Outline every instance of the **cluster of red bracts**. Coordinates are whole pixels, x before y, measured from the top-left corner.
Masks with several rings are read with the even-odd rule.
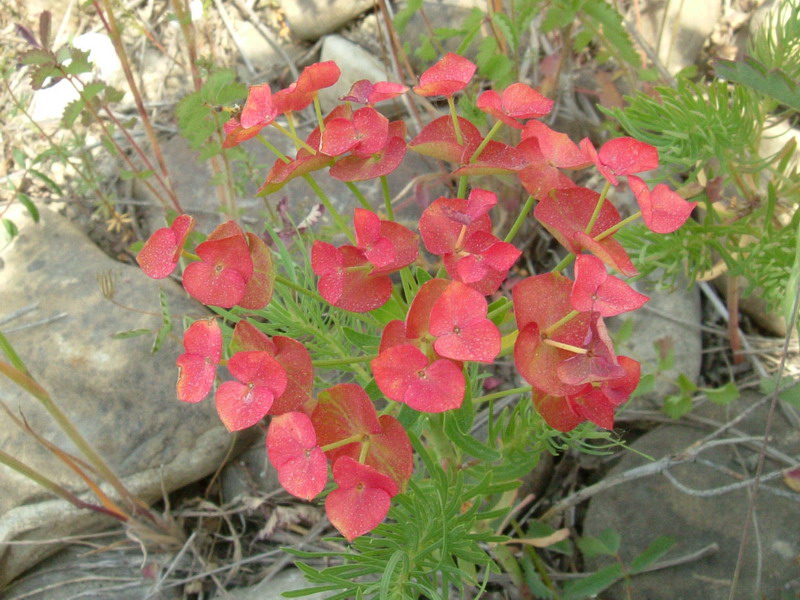
[[[360,81],[303,143],[293,158],[280,158],[259,191],[270,194],[292,179],[326,167],[334,178],[350,182],[384,176],[398,167],[408,149],[452,163],[455,175],[513,174],[538,202],[533,215],[576,258],[573,281],[559,272],[527,277],[511,290],[517,330],[513,356],[519,373],[531,386],[534,405],[549,425],[565,433],[586,420],[611,429],[616,408],[626,401],[639,382],[639,363],[615,353],[602,318],[639,308],[648,300],[607,269],[629,276],[637,273],[623,247],[613,237],[622,220],[615,207],[596,191],[577,186],[564,172],[594,165],[612,186],[625,176],[649,229],[665,234],[680,227],[695,207],[663,184],[651,189],[635,174],[658,167],[656,149],[630,138],[613,139],[597,150],[586,138],[578,144],[536,119],[547,114],[554,103],[521,82],[501,91],[487,90],[478,97],[477,107],[501,123],[521,131],[515,147],[485,137],[466,118],[447,116],[434,120],[407,144],[404,123],[387,120],[371,105],[409,91],[397,83]],[[440,257],[449,279],[433,278],[420,287],[404,319],[387,323],[371,369],[382,396],[421,412],[438,413],[461,407],[465,394],[464,362],[494,363],[503,346],[498,324],[489,318],[487,296],[497,293],[521,252],[494,235],[490,213],[499,200],[488,190],[472,189],[467,198],[438,198],[422,212],[418,233],[363,208],[354,210],[354,243],[337,247],[317,240],[310,257],[321,297],[334,306],[353,312],[368,312],[383,306],[392,295],[391,275],[418,260],[420,236],[427,252]],[[325,499],[326,513],[348,541],[373,529],[387,516],[391,498],[405,488],[414,466],[409,437],[394,416],[378,416],[371,400],[359,385],[343,383],[314,394],[312,360],[302,343],[284,336],[269,337],[243,318],[236,325],[225,353],[222,329],[214,318],[194,322],[185,332],[177,388],[179,400],[198,403],[213,391],[219,366],[226,366],[230,377],[216,386],[215,403],[222,422],[231,431],[247,428],[272,415],[267,437],[268,454],[286,491],[305,499],[315,498],[326,486],[330,464],[335,487]],[[190,255],[184,250],[194,219],[184,214],[153,234],[137,257],[142,269],[153,278],[169,277],[182,256],[192,259],[182,272],[185,291],[206,305],[260,309],[270,302],[275,276],[270,252],[258,235],[243,232],[232,220],[219,226]],[[297,82],[273,95],[268,85],[252,86],[242,112],[225,124],[227,148],[258,135],[281,114],[288,116],[314,102],[318,91],[339,79],[339,68],[332,61],[306,67]],[[474,63],[450,53],[420,77],[417,95],[450,97],[465,88],[475,72]]]

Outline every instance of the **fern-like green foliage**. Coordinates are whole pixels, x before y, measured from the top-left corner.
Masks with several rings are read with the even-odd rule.
[[[695,83],[681,78],[674,88],[660,87],[653,96],[641,92],[629,98],[626,109],[608,109],[628,134],[655,146],[659,151],[663,177],[675,184],[688,183],[703,190],[698,220],[667,236],[656,235],[639,226],[620,233],[618,238],[630,250],[643,275],[662,268],[666,282],[674,282],[679,275],[697,278],[722,260],[730,274],[743,276],[747,282],[745,296],[756,291],[775,310],[789,291],[786,286],[794,259],[794,236],[800,216],[800,177],[791,162],[797,146],[790,142],[774,156],[759,155],[760,141],[772,133],[767,118],[776,119],[775,110],[782,106],[780,117],[791,118],[800,109],[800,0],[791,0],[753,36],[748,47],[750,57],[737,63],[722,62],[717,65],[718,74],[729,80]]]

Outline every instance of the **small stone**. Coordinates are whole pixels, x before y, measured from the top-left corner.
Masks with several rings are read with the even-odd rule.
[[[20,234],[2,249],[3,268],[0,272],[0,317],[35,304],[37,309],[2,326],[6,337],[37,380],[95,450],[137,496],[147,503],[214,472],[229,453],[233,437],[221,424],[211,399],[194,406],[177,401],[175,359],[182,350],[180,324],[182,315],[198,318],[208,314],[171,279],[157,281],[147,278],[138,267],[120,264],[106,256],[66,219],[42,207],[40,224],[35,224],[17,204],[5,215],[17,224]],[[60,547],[56,544],[12,544],[8,542],[54,539],[111,526],[117,522],[94,512],[74,508],[7,466],[0,466],[0,587]],[[98,502],[76,475],[0,411],[0,448],[88,501]],[[4,376],[0,376],[0,397],[14,413],[22,413],[33,430],[67,452],[84,457],[38,402]],[[160,327],[159,290],[164,291],[176,326],[157,355],[150,352],[155,333]],[[117,307],[103,296],[97,278],[112,273],[116,300],[133,310]],[[148,335],[114,340],[116,332],[151,329]],[[34,322],[62,314],[62,318],[41,325]],[[10,328],[31,325],[15,332]]]
[[[281,7],[291,30],[293,34],[303,40],[315,40],[338,29],[361,14],[373,8],[374,0],[282,0]]]
[[[262,582],[254,586],[228,591],[227,593],[216,596],[214,600],[281,600],[283,592],[296,591],[313,587],[299,569],[291,568],[283,571],[271,579]],[[302,597],[311,600],[323,600],[331,594],[317,593]]]
[[[718,544],[717,552],[700,560],[632,577],[633,598],[679,598],[683,600],[727,600],[750,498],[747,487],[711,496],[692,495],[678,489],[663,475],[656,474],[610,488],[592,497],[584,523],[583,535],[596,536],[610,527],[621,535],[621,558],[627,564],[657,538],[666,535],[677,540],[667,559],[696,552],[712,544]],[[754,598],[795,598],[800,591],[796,559],[800,552],[800,521],[797,517],[799,496],[777,479],[762,482],[755,514],[757,531],[751,525],[736,595],[736,600],[750,600]],[[733,471],[745,479],[751,479],[760,441],[754,446],[742,444],[718,446],[701,453],[700,458],[715,465],[695,461],[675,467],[669,471],[680,483],[689,488],[702,491],[729,485],[742,480],[727,473]],[[648,456],[657,459],[680,452],[704,436],[708,432],[680,424],[659,427],[639,438],[606,477],[611,478],[648,461]],[[771,444],[786,455],[795,456],[800,452],[800,432],[791,426],[779,409],[774,416]],[[724,423],[761,399],[759,394],[745,391],[739,401],[726,408],[707,403],[696,411],[698,415]],[[760,436],[764,434],[768,404],[764,403],[737,426],[745,435]],[[628,597],[621,585],[603,592],[603,598],[618,600]],[[602,568],[615,560],[606,557],[587,560],[587,571]],[[765,475],[788,466],[767,458],[764,469]],[[789,497],[774,494],[764,487],[773,488]],[[751,467],[744,473],[742,463]]]

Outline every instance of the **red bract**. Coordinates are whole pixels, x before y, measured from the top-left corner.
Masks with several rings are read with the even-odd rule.
[[[224,148],[233,147],[255,136],[265,127],[273,122],[278,112],[272,101],[272,96],[269,84],[256,85],[249,88],[248,96],[239,118],[234,117],[224,124],[224,129],[226,137],[223,143]]]
[[[605,143],[598,153],[589,139],[584,137],[579,146],[595,164],[599,172],[613,185],[618,185],[617,177],[652,170],[658,168],[658,151],[652,146],[629,137],[622,137],[613,139]]]
[[[229,308],[238,304],[245,297],[247,285],[253,274],[253,262],[245,236],[232,221],[218,227],[207,240],[197,246],[196,251],[201,260],[188,265],[183,274],[183,285],[188,293],[204,304]],[[218,237],[214,235],[217,231],[225,231],[224,235],[235,229],[236,233],[227,237]]]
[[[349,541],[369,532],[382,522],[388,513],[392,497],[398,493],[398,487],[392,479],[370,467],[362,464],[347,456],[342,456],[333,465],[333,477],[339,487],[328,495],[325,502],[326,513],[332,525]]]
[[[267,434],[266,443],[269,460],[277,471],[280,484],[291,494],[310,501],[324,489],[328,474],[327,461],[324,454],[318,445],[314,428],[308,416],[299,412],[289,412],[272,419]]]
[[[216,396],[216,407],[223,424],[231,431],[238,431],[254,425],[268,413],[275,399],[283,393],[287,385],[287,376],[283,367],[266,351],[237,352],[228,360],[228,370],[238,381],[227,381],[218,386]]]
[[[603,317],[613,316],[626,312],[638,309],[647,302],[648,297],[635,291],[626,283],[617,277],[609,275],[603,262],[599,259],[590,255],[582,254],[576,257],[575,272],[575,281],[570,298],[573,309],[583,312],[596,311]]]
[[[360,439],[326,452],[327,458],[333,462],[341,456],[348,455],[358,457],[362,443],[372,435],[381,434],[381,427],[374,406],[363,388],[356,384],[345,383],[333,386],[318,393],[311,415],[311,420],[316,431],[319,444],[325,446],[359,435]]]
[[[476,65],[462,56],[452,53],[448,53],[420,76],[420,85],[414,87],[413,91],[419,95],[428,97],[433,96],[452,96],[466,87],[476,71]]]
[[[534,210],[534,215],[555,238],[572,253],[579,254],[584,250],[588,250],[608,265],[618,270],[626,276],[634,276],[637,272],[624,248],[611,235],[597,242],[594,237],[620,222],[619,213],[610,201],[604,199],[599,215],[589,234],[584,233],[600,196],[592,190],[580,187],[557,191],[554,197],[548,195],[539,202]]]
[[[408,144],[408,148],[420,154],[443,160],[456,164],[461,164],[464,156],[470,157],[478,147],[483,139],[478,129],[470,121],[458,116],[459,127],[462,135],[460,143],[456,134],[452,118],[447,115],[436,119],[424,127],[422,131]]]
[[[283,393],[276,397],[268,413],[278,415],[288,412],[302,410],[310,401],[313,384],[313,369],[310,355],[303,344],[291,338],[280,336],[276,336],[272,339],[245,320],[240,320],[235,326],[230,346],[231,352],[262,351],[268,352],[286,371],[287,379],[287,384]]]
[[[244,296],[237,304],[243,308],[254,310],[262,309],[270,302],[274,287],[275,273],[271,253],[262,239],[249,231],[246,235],[250,256],[253,266],[253,273],[246,283]]]
[[[137,256],[137,261],[144,273],[151,278],[160,279],[167,277],[173,272],[178,263],[186,240],[194,225],[194,219],[188,215],[178,215],[169,228],[162,228],[155,231],[145,243]]]
[[[434,348],[438,354],[446,358],[462,361],[493,362],[500,351],[501,343],[501,335],[496,326],[486,317],[488,308],[486,300],[481,293],[462,283],[453,280],[432,306],[429,324],[430,333],[435,337]]]
[[[464,147],[460,161],[461,166],[452,173],[453,177],[469,176],[513,174],[529,165],[528,158],[516,148],[503,143],[491,140],[480,153],[473,159],[476,148],[471,145]]]
[[[408,91],[408,87],[399,83],[387,82],[386,81],[373,83],[366,79],[355,81],[347,95],[341,97],[340,100],[369,105],[371,106],[385,100],[392,99]]]
[[[547,115],[553,107],[554,101],[547,98],[526,84],[520,82],[511,85],[500,94],[493,90],[487,90],[478,97],[476,104],[477,108],[491,115],[512,127],[522,129],[523,125],[517,119],[533,119]]]
[[[392,135],[385,146],[378,152],[366,158],[353,155],[347,156],[337,161],[330,169],[329,173],[335,179],[346,182],[364,181],[384,176],[394,171],[401,164],[406,152],[406,144],[403,136]]]
[[[461,253],[444,255],[444,265],[451,278],[466,284],[484,295],[490,295],[497,291],[505,280],[509,271],[522,253],[511,244],[502,241],[494,235],[484,232],[476,232],[468,237]]]
[[[590,313],[592,320],[586,337],[580,347],[586,350],[586,353],[578,353],[560,363],[557,368],[558,377],[565,383],[571,385],[578,385],[614,379],[625,375],[624,369],[618,365],[612,342],[601,317],[596,313]]]
[[[589,166],[593,162],[589,156],[565,134],[554,130],[540,121],[534,120],[525,124],[521,137],[522,141],[533,138],[538,142],[538,150],[550,165],[563,169],[579,169]]]
[[[468,199],[440,197],[429,205],[422,214],[419,225],[420,233],[426,247],[431,254],[442,255],[459,252],[468,238],[476,232],[492,232],[492,224],[488,212],[497,202],[497,196],[492,192],[475,188],[471,191]]]
[[[341,73],[339,68],[333,60],[310,65],[304,68],[297,81],[286,88],[277,92],[273,97],[273,103],[278,113],[282,113],[301,110],[310,105],[319,90],[334,85],[338,79]]]
[[[465,386],[463,372],[456,364],[447,359],[438,359],[429,364],[428,358],[416,346],[404,344],[389,348],[381,353],[371,363],[376,382],[381,391],[390,399],[401,402],[418,411],[438,413],[459,407],[463,401]]]
[[[551,162],[542,152],[539,141],[534,137],[524,139],[518,144],[517,149],[524,159],[524,165],[517,173],[521,183],[528,193],[538,199],[542,199],[548,196],[552,191],[568,189],[576,187],[573,181],[551,164]]]
[[[512,289],[512,296],[519,333],[514,350],[515,363],[521,376],[536,389],[546,394],[560,396],[575,393],[581,390],[581,386],[566,383],[558,377],[557,370],[561,362],[574,356],[573,352],[544,343],[547,339],[581,348],[589,329],[591,317],[587,312],[581,314],[559,327],[549,336],[544,336],[545,330],[570,312],[569,295],[573,283],[567,278],[555,272],[526,278]]]
[[[697,204],[696,202],[688,202],[665,184],[658,184],[651,192],[645,182],[636,176],[628,176],[628,182],[640,207],[645,224],[651,231],[664,234],[673,232],[684,224]]]
[[[371,272],[374,267],[359,248],[345,245],[338,248],[324,242],[316,241],[312,248],[311,262],[315,274],[319,276],[318,289],[323,298],[334,306],[353,312],[368,312],[384,305],[391,295],[392,283],[387,275],[372,276]]]
[[[180,401],[195,403],[202,401],[208,394],[212,387],[216,373],[216,368],[221,358],[223,341],[221,329],[215,319],[211,318],[193,322],[185,331],[183,341],[185,352],[179,356],[176,362],[179,369],[177,385],[177,396]]]
[[[322,152],[331,156],[338,156],[350,151],[356,156],[363,158],[367,158],[383,149],[389,140],[389,120],[370,106],[356,110],[351,119],[337,118],[327,121],[325,130],[322,135],[320,148]]]

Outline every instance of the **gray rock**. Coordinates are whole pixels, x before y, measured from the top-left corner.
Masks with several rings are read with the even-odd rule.
[[[268,460],[265,435],[260,435],[249,449],[244,452],[235,460],[226,465],[221,474],[221,484],[224,502],[230,502],[243,495],[252,496],[267,494],[282,489],[278,480],[277,473]]]
[[[364,12],[374,7],[374,0],[281,0],[281,6],[292,33],[303,40],[315,40],[328,33],[335,31]]]
[[[674,74],[683,69],[694,64],[698,59],[704,44],[722,15],[722,3],[714,0],[686,2],[671,2],[667,0],[649,0],[638,5],[641,15],[641,25],[640,32],[645,41],[656,50],[658,57],[670,73]]]
[[[156,330],[160,327],[159,289],[167,295],[177,330],[182,316],[203,317],[206,310],[188,298],[174,280],[150,281],[138,268],[110,260],[66,219],[43,208],[41,224],[33,224],[24,212],[13,207],[9,216],[18,226],[21,234],[0,251],[0,315],[5,316],[36,302],[38,310],[3,326],[7,337],[32,373],[95,449],[126,482],[130,490],[148,502],[215,471],[228,452],[233,438],[221,425],[211,400],[192,407],[175,399],[175,359],[182,350],[180,331],[173,332],[157,355],[149,353],[154,335],[112,340],[113,333],[144,328]],[[53,539],[111,525],[114,521],[87,511],[78,511],[5,466],[0,466],[0,586],[58,548],[57,544],[6,545],[5,542]],[[27,463],[55,481],[78,493],[86,489],[83,482],[0,412],[0,449]],[[80,454],[36,400],[6,379],[0,376],[0,396],[13,412],[21,412],[35,431],[69,453]],[[117,301],[140,312],[117,307],[103,297],[97,279],[101,274],[113,272]],[[10,328],[63,313],[64,318],[16,331]]]
[[[71,598],[88,597],[98,600],[178,600],[183,597],[180,586],[165,588],[160,586],[156,589],[159,574],[172,562],[172,555],[149,555],[145,564],[139,551],[109,549],[94,553],[86,546],[70,546],[57,554],[47,559],[4,590],[3,600],[14,600],[26,598]],[[129,541],[121,538],[113,541],[118,544]],[[102,539],[103,545],[112,540]]]
[[[695,286],[689,289],[680,288],[670,291],[656,288],[652,281],[658,281],[657,277],[650,281],[645,280],[637,283],[636,290],[649,296],[650,300],[639,310],[608,319],[609,331],[616,332],[628,318],[633,321],[633,333],[630,338],[617,346],[618,354],[633,357],[642,364],[642,375],[655,372],[659,362],[659,345],[671,343],[674,353],[674,368],[660,372],[652,392],[638,399],[661,399],[677,390],[674,382],[681,373],[697,383],[702,361],[702,340],[699,325],[702,318],[699,291]]]
[[[298,569],[291,568],[283,571],[274,577],[253,586],[230,591],[223,595],[218,595],[214,600],[281,600],[283,592],[295,591],[312,587],[312,585]],[[302,597],[311,600],[322,600],[331,594],[317,593]]]
[[[330,35],[325,37],[323,42],[320,61],[334,60],[341,70],[341,76],[335,85],[320,91],[319,97],[324,112],[328,112],[339,103],[339,98],[348,93],[353,83],[363,79],[368,79],[373,82],[393,80],[387,69],[375,55],[368,52],[359,45],[352,42],[339,35]],[[395,104],[397,108],[392,111],[397,114],[399,107],[402,111],[401,101],[397,100],[390,103],[381,103],[379,107],[382,111],[387,104]]]
[[[679,598],[683,600],[727,600],[749,502],[749,490],[742,488],[720,495],[708,496],[690,495],[676,488],[663,476],[655,475],[616,486],[598,494],[591,500],[584,524],[584,534],[594,536],[611,527],[622,536],[621,554],[626,564],[658,537],[664,535],[675,538],[677,542],[667,558],[690,554],[714,543],[720,547],[715,554],[697,561],[637,576],[632,579],[633,597],[639,599]],[[800,552],[800,521],[797,517],[800,494],[794,493],[778,478],[761,484],[756,512],[757,534],[751,526],[736,595],[736,599],[771,598],[794,598],[800,591],[796,558]],[[728,474],[732,471],[745,479],[752,477],[757,457],[754,447],[738,444],[714,447],[702,453],[699,461],[676,466],[670,471],[681,484],[696,490],[709,490],[735,483],[741,480]],[[704,436],[706,432],[678,424],[659,427],[634,442],[632,448],[608,474],[609,478],[647,462],[646,455],[656,459],[677,453]],[[774,447],[793,457],[800,453],[800,433],[787,422],[780,411],[776,411],[771,440]],[[724,422],[761,398],[757,393],[745,393],[737,403],[726,408],[706,404],[697,413]],[[763,405],[738,426],[746,435],[763,436],[768,405]],[[602,596],[614,600],[628,597],[618,585]],[[788,466],[767,459],[764,470],[765,475]],[[588,569],[595,569],[609,564],[609,558],[589,560]],[[776,495],[765,488],[772,488],[788,496]]]

